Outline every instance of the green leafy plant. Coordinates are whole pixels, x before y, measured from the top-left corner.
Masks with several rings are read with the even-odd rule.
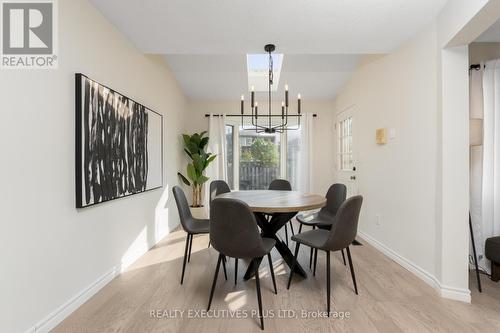
[[[255,162],[267,167],[277,167],[279,159],[278,158],[279,156],[276,144],[271,141],[260,138],[256,138],[250,145],[249,149],[244,150],[241,154],[241,159],[246,162]]]
[[[205,131],[200,133],[195,133],[191,135],[183,134],[184,150],[191,160],[191,162],[187,165],[186,172],[187,177],[182,174],[183,173],[177,172],[184,184],[188,186],[192,186],[193,192],[193,196],[192,207],[202,207],[202,195],[203,185],[210,179],[204,175],[205,171],[208,166],[216,157],[216,155],[206,152],[206,148],[209,140],[209,138],[205,136],[207,132]]]

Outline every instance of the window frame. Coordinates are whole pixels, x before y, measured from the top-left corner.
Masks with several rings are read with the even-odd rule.
[[[233,126],[233,186],[235,191],[239,190],[239,171],[240,151],[239,146],[240,142],[239,138],[240,134],[241,119],[237,117],[231,118],[226,118],[226,126]],[[288,155],[287,138],[287,134],[285,130],[283,133],[279,133],[280,137],[280,179],[288,179],[287,170],[287,159]]]

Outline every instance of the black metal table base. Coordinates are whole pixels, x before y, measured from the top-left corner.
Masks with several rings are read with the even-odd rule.
[[[294,212],[292,213],[274,213],[269,221],[263,213],[255,213],[257,223],[261,229],[261,233],[262,237],[275,239],[276,243],[275,247],[282,257],[286,264],[290,267],[292,266],[294,258],[292,253],[284,241],[283,241],[278,237],[277,232],[291,219],[298,213]],[[249,265],[243,279],[247,280],[253,277],[255,273],[255,260],[252,260]],[[297,274],[303,277],[307,277],[305,270],[301,267],[299,263],[296,263],[294,270],[294,274]]]

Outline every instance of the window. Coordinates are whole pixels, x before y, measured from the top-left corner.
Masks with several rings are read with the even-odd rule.
[[[300,130],[291,130],[286,133],[287,139],[287,147],[286,166],[287,178],[291,184],[293,189],[297,190],[299,181],[299,169],[298,165],[300,150]]]
[[[280,177],[280,168],[281,134],[271,134],[257,133],[253,131],[245,131],[240,128],[239,137],[240,146],[239,147],[239,190],[254,190],[267,189],[271,181]]]
[[[256,92],[262,91],[264,92],[268,91],[268,83],[269,61],[269,54],[247,54],[247,65],[248,81],[248,85],[249,91],[253,85]],[[272,91],[276,91],[279,85],[280,75],[282,67],[283,58],[283,54],[272,53],[273,65],[273,77],[274,83],[272,87]]]
[[[298,156],[300,152],[300,131],[288,131],[285,133],[276,133],[272,134],[258,133],[252,130],[243,130],[240,125],[239,119],[230,121],[226,126],[228,183],[232,190],[250,190],[267,189],[272,180],[279,178],[289,179],[293,189],[297,189],[298,179]]]
[[[226,141],[226,156],[228,184],[230,188],[234,188],[234,166],[233,168],[234,162],[234,126],[232,125],[226,125],[225,129]]]
[[[351,171],[353,168],[353,163],[352,140],[352,116],[342,120],[338,124],[338,163],[340,170],[345,171]]]

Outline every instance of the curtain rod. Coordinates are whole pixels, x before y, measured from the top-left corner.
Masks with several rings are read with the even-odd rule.
[[[481,65],[479,64],[471,64],[469,68],[469,70],[479,70],[481,69]]]
[[[248,114],[240,115],[242,114],[226,114],[226,117],[252,117],[252,115]],[[282,117],[282,115],[280,114],[272,114],[271,117]],[[288,115],[288,117],[301,117],[303,114],[299,115]],[[263,114],[258,116],[262,117],[269,117],[269,115]],[[222,116],[222,114],[213,114],[213,116]],[[205,117],[210,117],[210,114],[205,114]],[[313,114],[313,117],[317,117],[317,114]]]

